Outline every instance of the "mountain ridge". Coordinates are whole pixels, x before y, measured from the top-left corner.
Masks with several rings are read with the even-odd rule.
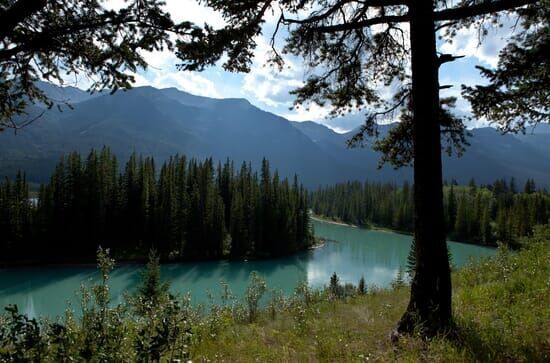
[[[310,121],[297,123],[258,108],[243,98],[217,99],[194,95],[172,88],[159,89],[149,86],[139,87],[113,94],[102,92],[86,96],[82,90],[40,84],[41,88],[49,95],[74,99],[71,109],[63,108],[63,112],[50,110],[39,120],[14,134],[9,132],[0,133],[0,176],[13,176],[18,169],[26,170],[29,180],[44,183],[61,155],[76,150],[85,155],[93,148],[110,147],[120,160],[124,160],[134,151],[162,161],[175,154],[185,154],[190,157],[203,158],[212,157],[216,160],[233,159],[237,166],[243,161],[249,161],[258,169],[262,158],[266,157],[282,176],[292,177],[296,173],[308,188],[351,180],[388,181],[398,183],[413,179],[410,167],[395,170],[389,166],[378,169],[379,154],[367,148],[348,149],[344,143],[354,132],[340,134],[323,125]],[[473,177],[481,183],[489,183],[495,179],[515,177],[518,182],[532,177],[542,185],[550,186],[550,176],[547,171],[550,164],[550,152],[546,152],[545,132],[534,135],[500,135],[495,129],[472,129],[471,145],[462,158],[444,156],[444,178],[466,182]],[[30,105],[29,114],[42,112],[43,105]],[[391,126],[380,126],[384,133]],[[544,124],[541,131],[548,130]]]

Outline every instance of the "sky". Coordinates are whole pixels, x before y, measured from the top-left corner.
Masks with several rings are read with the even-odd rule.
[[[135,86],[150,85],[159,88],[174,87],[193,94],[217,98],[246,98],[255,106],[294,121],[314,121],[325,125],[338,132],[349,131],[363,123],[365,110],[344,117],[334,119],[328,118],[329,108],[313,105],[307,109],[303,108],[292,109],[293,97],[289,92],[302,84],[308,74],[299,59],[287,58],[285,69],[281,72],[266,65],[270,47],[269,42],[278,14],[270,14],[263,28],[264,34],[256,39],[257,44],[254,61],[248,74],[238,74],[226,72],[218,65],[208,68],[202,72],[186,72],[177,70],[178,59],[169,50],[143,54],[150,66],[145,70],[139,70],[135,76]],[[470,115],[468,102],[460,98],[460,84],[471,85],[484,83],[475,66],[493,67],[497,65],[499,52],[513,33],[514,19],[506,19],[502,28],[491,29],[480,45],[476,29],[464,29],[459,32],[452,43],[438,43],[440,52],[466,56],[454,62],[444,64],[440,70],[440,84],[454,86],[441,92],[441,96],[458,96],[455,112],[462,115]],[[205,22],[215,27],[223,27],[224,21],[221,15],[210,9],[198,4],[196,0],[166,0],[166,6],[175,21],[187,20],[202,26]],[[477,127],[484,126],[485,122],[481,120],[471,120],[468,127]],[[110,0],[109,6],[117,7],[124,0]],[[389,89],[380,91],[389,93]]]

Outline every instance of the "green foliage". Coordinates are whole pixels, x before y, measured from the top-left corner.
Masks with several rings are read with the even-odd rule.
[[[268,304],[268,309],[271,319],[273,320],[276,318],[278,310],[284,305],[285,301],[285,299],[283,293],[281,289],[270,289],[270,296]]]
[[[485,245],[495,245],[499,241],[516,248],[518,239],[529,234],[534,225],[547,223],[550,216],[550,195],[545,191],[537,190],[534,181],[530,178],[526,183],[525,192],[519,193],[504,180],[500,179],[490,185],[477,187],[474,183],[467,187],[452,184],[444,188],[444,202],[447,225],[447,234],[450,239]],[[349,182],[344,184],[321,188],[310,195],[311,206],[315,214],[353,224],[364,226],[378,226],[406,232],[413,232],[413,204],[411,187],[406,183],[401,187],[391,184]],[[409,255],[407,269],[414,267],[412,251]]]
[[[307,281],[302,281],[297,284],[294,290],[294,300],[308,307],[311,305],[316,297],[316,293],[309,285]]]
[[[109,285],[109,281],[110,273],[114,267],[114,261],[109,254],[109,250],[105,250],[100,247],[97,252],[98,267],[100,271],[101,279],[99,283],[88,288],[83,285],[81,289],[81,306],[82,310],[81,323],[81,334],[79,337],[79,344],[78,353],[82,359],[89,360],[96,357],[99,360],[104,360],[111,359],[121,361],[128,360],[131,353],[119,348],[123,343],[128,332],[128,327],[124,324],[125,316],[125,309],[121,304],[114,307],[110,307],[111,299]]]
[[[405,278],[405,274],[404,270],[400,267],[394,279],[391,283],[391,287],[394,289],[396,289],[404,287],[406,284]]]
[[[131,73],[147,65],[142,51],[149,51],[173,48],[172,35],[184,35],[190,31],[190,23],[175,24],[163,7],[163,1],[151,0],[125,2],[114,8],[102,1],[66,0],[25,0],[21,1],[0,1],[0,131],[4,128],[18,128],[33,121],[34,117],[19,119],[13,117],[25,113],[27,104],[43,103],[50,107],[64,105],[68,100],[49,99],[34,82],[41,79],[63,83],[68,78],[85,76],[91,83],[89,91],[97,91],[108,88],[114,91],[120,88],[129,88],[134,79]]]
[[[364,277],[365,276],[362,276],[359,281],[357,289],[359,295],[365,295],[367,292],[367,288],[366,283]]]
[[[24,174],[19,173],[14,182],[8,180],[0,185],[0,226],[4,232],[0,245],[3,251],[0,262],[12,263],[21,260],[39,262],[76,262],[92,260],[99,244],[110,248],[115,256],[124,259],[144,259],[153,245],[161,260],[238,258],[279,256],[304,249],[314,241],[310,225],[307,193],[295,177],[291,184],[287,179],[280,180],[276,171],[272,176],[268,161],[264,160],[260,178],[246,162],[237,171],[229,160],[215,168],[212,158],[202,161],[176,156],[162,164],[158,173],[153,159],[132,154],[120,174],[116,158],[106,146],[100,152],[92,150],[84,160],[78,153],[73,153],[60,160],[49,183],[40,187],[36,202],[31,202]]]
[[[25,174],[19,172],[13,182],[7,178],[4,182],[0,182],[0,229],[2,232],[2,238],[0,243],[0,247],[3,251],[3,256],[8,259],[11,250],[15,254],[23,253],[29,250],[28,246],[25,242],[25,236],[29,236],[32,232],[33,214],[33,205],[30,199],[29,190]]]
[[[163,356],[187,358],[189,353],[187,347],[193,335],[191,325],[187,320],[188,318],[177,300],[172,297],[163,301],[159,301],[144,320],[137,332],[136,340],[134,345],[136,356],[145,361],[160,362]],[[177,345],[180,341],[185,343],[182,345]]]
[[[19,313],[17,306],[13,305],[9,305],[5,309],[8,315],[3,324],[0,324],[0,357],[2,361],[40,361],[46,350],[45,343],[42,339],[41,335],[42,333],[38,322],[34,319],[30,319],[26,316]]]
[[[263,296],[266,290],[266,283],[254,270],[250,275],[249,284],[246,290],[245,295],[245,299],[247,310],[247,317],[249,322],[254,322],[257,317],[259,309],[259,304],[260,300]]]
[[[547,262],[550,258],[550,225],[535,226],[532,236],[521,240],[520,251],[512,252],[504,246],[500,246],[496,257],[465,267],[456,274],[455,283],[458,287],[455,306],[458,324],[465,346],[482,361],[542,361],[547,360],[549,352],[548,344],[544,341],[550,332],[548,323],[550,320],[548,282],[550,267]]]
[[[151,250],[149,254],[149,259],[143,272],[142,279],[142,284],[139,288],[135,297],[138,311],[143,312],[148,312],[169,298],[168,293],[170,283],[161,281],[160,264],[159,258],[154,250]]]
[[[342,287],[340,283],[339,277],[337,276],[336,272],[335,272],[331,275],[328,289],[331,296],[336,298],[342,296]]]
[[[550,122],[550,112],[548,100],[548,85],[550,81],[550,64],[548,58],[548,50],[550,46],[550,2],[546,0],[541,0],[529,7],[519,10],[518,28],[522,30],[516,33],[510,42],[500,51],[498,64],[495,70],[482,67],[478,67],[483,77],[487,79],[489,84],[481,86],[469,87],[462,85],[462,94],[471,103],[473,112],[476,116],[485,118],[495,123],[502,131],[525,132],[527,127],[543,122]]]

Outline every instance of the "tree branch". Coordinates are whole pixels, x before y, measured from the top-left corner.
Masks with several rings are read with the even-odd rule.
[[[17,25],[28,17],[45,7],[47,3],[47,0],[19,0],[14,4],[10,7],[0,12],[0,39],[5,38]]]
[[[327,33],[343,31],[359,29],[379,24],[398,23],[406,22],[409,20],[409,16],[407,15],[394,15],[382,16],[349,23],[343,23],[334,25],[320,26],[316,26],[312,27],[312,31],[323,33]]]
[[[454,61],[454,60],[465,57],[464,55],[456,56],[454,56],[450,54],[441,54],[438,58],[438,65],[440,66],[445,63]]]
[[[465,19],[465,18],[483,15],[494,13],[506,10],[510,10],[527,5],[537,3],[537,0],[500,0],[496,1],[485,2],[475,5],[465,6],[447,9],[435,12],[435,21],[448,21]]]
[[[447,9],[435,12],[435,21],[455,21],[470,17],[494,13],[501,11],[513,9],[538,2],[537,0],[500,0],[496,1],[486,2],[480,4]],[[312,30],[316,32],[325,33],[359,29],[379,24],[396,23],[400,23],[409,21],[408,13],[401,15],[385,15],[373,18],[334,25],[318,26],[312,26]],[[339,9],[341,5],[348,2],[343,0],[323,14],[317,15],[303,20],[283,18],[283,24],[311,25],[326,18]],[[408,5],[408,0],[373,0],[365,2],[365,6],[371,7]],[[452,25],[452,23],[446,23],[444,26]]]

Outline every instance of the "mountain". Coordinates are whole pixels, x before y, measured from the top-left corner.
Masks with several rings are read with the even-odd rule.
[[[36,84],[38,88],[46,94],[52,100],[57,103],[61,103],[65,102],[70,103],[78,103],[102,95],[108,94],[108,91],[104,91],[91,94],[87,92],[76,87],[68,86],[61,87],[47,82],[42,81],[38,81]]]
[[[479,183],[489,183],[498,178],[514,178],[522,184],[527,178],[533,178],[542,186],[550,186],[550,129],[549,125],[539,125],[534,133],[518,134],[502,134],[493,128],[487,127],[470,130],[471,136],[467,138],[470,145],[466,147],[466,151],[462,157],[443,155],[444,178],[448,180],[456,179],[460,183],[467,183],[472,177]],[[324,150],[338,160],[347,162],[362,170],[367,174],[379,173],[383,179],[391,179],[395,175],[386,169],[375,171],[380,155],[368,148],[360,148],[346,149],[345,141],[350,139],[357,131],[352,131],[342,134],[321,129],[323,125],[307,123],[294,123],[294,125],[316,142]],[[408,168],[403,168],[394,172],[404,179],[413,172]],[[381,135],[385,135],[393,125],[379,125],[379,131]]]
[[[91,149],[108,145],[122,162],[133,152],[150,155],[161,161],[177,153],[199,158],[212,157],[217,160],[233,159],[237,164],[248,160],[257,168],[265,156],[283,176],[299,175],[301,181],[309,187],[356,179],[400,182],[411,179],[412,173],[409,167],[394,171],[389,165],[377,170],[379,155],[367,148],[347,149],[345,143],[354,133],[339,134],[324,126],[313,122],[296,123],[257,108],[244,99],[216,99],[192,95],[174,88],[158,89],[151,87],[138,87],[128,91],[119,91],[114,94],[100,93],[92,95],[72,87],[59,87],[44,83],[39,85],[51,98],[69,100],[73,109],[63,108],[62,113],[55,109],[48,110],[35,122],[15,134],[8,131],[0,133],[0,176],[13,176],[18,169],[26,170],[29,181],[42,182],[47,179],[60,156],[76,149],[85,155]],[[532,176],[540,185],[550,185],[547,135],[537,133],[537,139],[508,135],[501,136],[494,129],[474,129],[468,150],[463,158],[444,158],[446,178],[466,182],[473,176],[478,182],[488,183],[499,177],[515,177],[519,182]],[[44,112],[42,105],[33,105],[28,108],[29,118]],[[381,131],[386,132],[390,126],[383,126]]]
[[[257,108],[244,99],[213,99],[195,96],[172,89],[155,89],[151,87],[140,87],[126,92],[122,91],[111,95],[102,95],[73,103],[73,109],[60,112],[53,109],[48,111],[37,121],[15,134],[8,132],[0,133],[0,175],[13,175],[18,168],[26,170],[29,180],[40,182],[45,180],[61,155],[76,149],[86,154],[91,149],[109,145],[120,159],[125,161],[133,151],[154,157],[159,161],[177,153],[200,158],[212,157],[218,160],[229,158],[237,162],[250,161],[258,168],[264,155],[284,176],[291,176],[298,172],[302,181],[310,186],[319,183],[341,181],[345,172],[330,156],[323,153],[317,145],[285,119]],[[38,106],[33,106],[28,110],[31,116],[42,111]]]

